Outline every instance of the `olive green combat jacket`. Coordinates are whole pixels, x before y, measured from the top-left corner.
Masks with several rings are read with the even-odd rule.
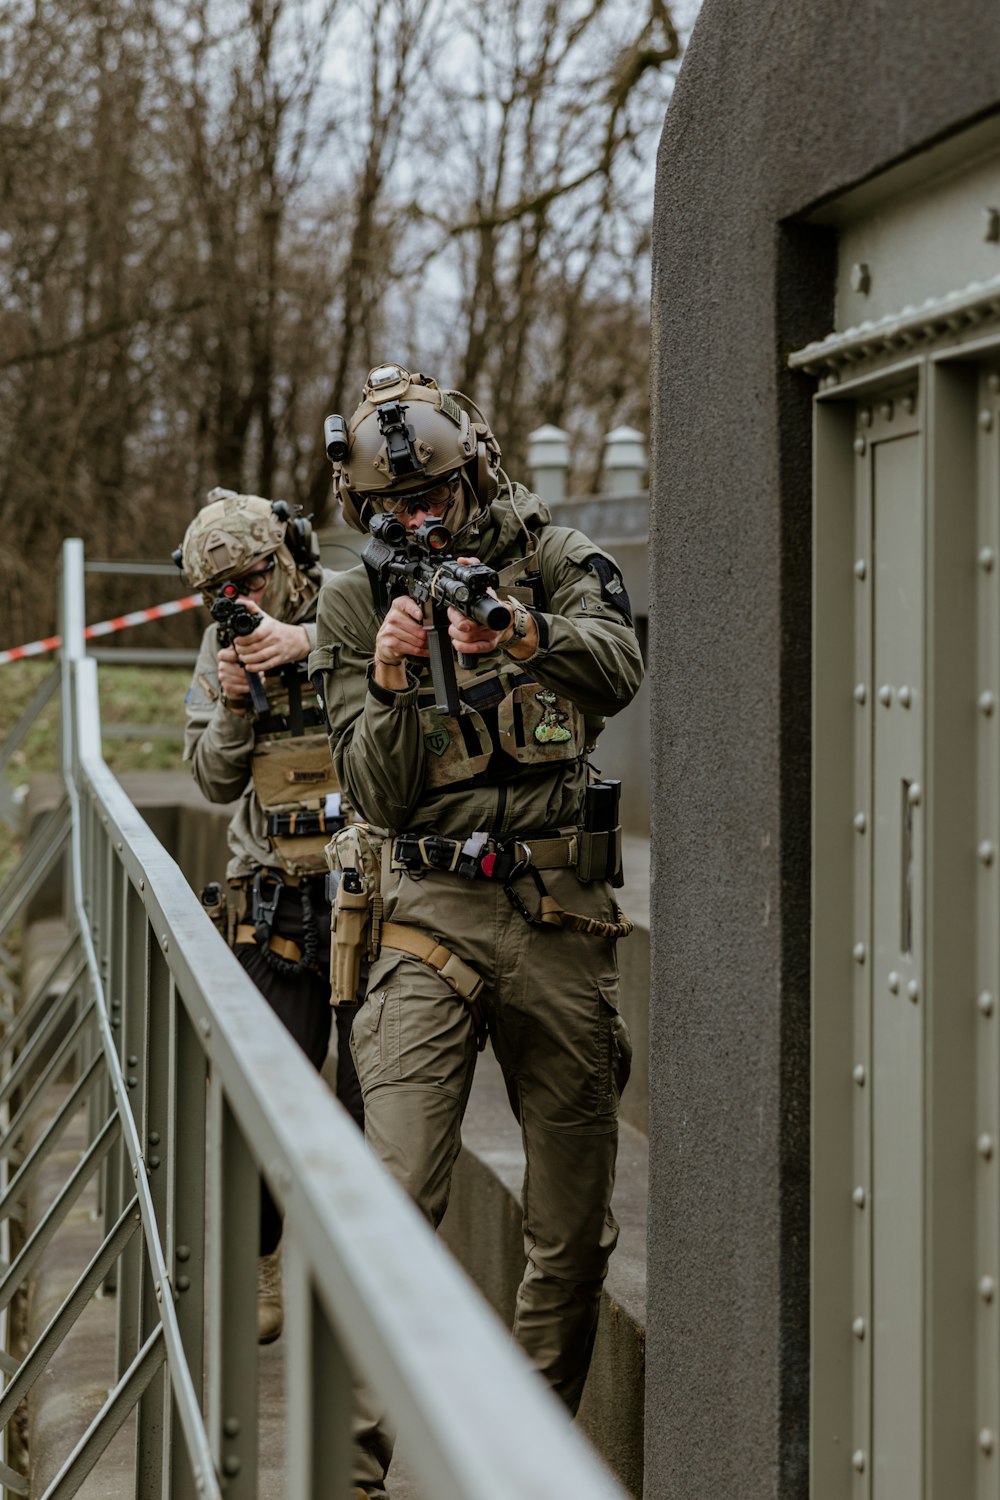
[[[580,824],[586,773],[583,740],[592,747],[605,718],[626,707],[637,691],[644,670],[618,569],[611,558],[579,531],[551,524],[549,512],[538,497],[517,485],[514,491],[517,510],[539,543],[530,564],[542,574],[545,605],[532,611],[539,631],[539,649],[528,661],[518,663],[501,651],[484,660],[535,679],[528,691],[548,690],[583,714],[582,737],[561,760],[514,766],[497,776],[490,769],[451,785],[434,785],[434,760],[447,733],[457,738],[460,726],[453,720],[419,711],[418,692],[426,685],[427,671],[411,660],[407,667],[408,688],[394,693],[375,684],[370,669],[379,622],[363,566],[337,575],[324,586],[319,600],[317,646],[309,661],[310,675],[319,682],[329,721],[334,765],[341,785],[364,819],[394,831],[411,830],[464,839],[474,831],[526,835]],[[469,550],[497,571],[527,553],[527,537],[507,496],[494,501],[478,541],[469,543]]]
[[[204,796],[212,803],[227,803],[240,799],[226,834],[231,856],[227,869],[227,878],[242,877],[261,867],[279,868],[265,833],[265,817],[255,797],[251,774],[251,762],[254,745],[253,718],[232,713],[222,704],[217,664],[219,651],[218,626],[213,622],[204,633],[191,685],[187,693],[184,759],[191,762],[193,775]],[[286,622],[304,626],[311,646],[315,647],[317,598],[313,596],[296,619]],[[324,585],[337,575],[323,569]]]

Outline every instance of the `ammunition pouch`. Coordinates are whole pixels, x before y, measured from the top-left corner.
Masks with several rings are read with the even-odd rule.
[[[620,824],[613,829],[596,832],[584,830],[578,836],[578,855],[576,873],[581,883],[606,880],[616,889],[623,884],[622,859],[622,831]]]

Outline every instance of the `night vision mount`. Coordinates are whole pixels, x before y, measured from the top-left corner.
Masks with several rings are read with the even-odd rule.
[[[423,473],[423,466],[418,456],[415,444],[415,433],[413,427],[405,422],[404,415],[407,405],[398,401],[388,401],[375,408],[380,431],[385,439],[387,461],[393,479]]]

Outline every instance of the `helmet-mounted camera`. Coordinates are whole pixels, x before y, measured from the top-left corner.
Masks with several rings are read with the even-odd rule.
[[[341,465],[346,461],[349,451],[349,434],[347,424],[343,416],[339,414],[330,414],[324,420],[324,431],[325,450],[332,464]]]

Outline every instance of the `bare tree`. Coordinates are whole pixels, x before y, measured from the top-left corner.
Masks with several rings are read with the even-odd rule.
[[[91,552],[165,555],[212,484],[220,482],[298,500],[323,520],[330,486],[320,435],[325,410],[351,410],[370,364],[394,356],[453,380],[488,409],[513,473],[521,472],[530,428],[553,420],[573,433],[574,486],[598,485],[601,437],[617,421],[644,422],[648,231],[654,147],[680,46],[664,0],[490,0],[10,0],[0,12],[0,518],[7,543],[0,561],[11,638],[27,639],[53,625],[52,571],[61,535],[83,532]],[[91,609],[108,612],[136,603],[121,578],[96,585]]]

